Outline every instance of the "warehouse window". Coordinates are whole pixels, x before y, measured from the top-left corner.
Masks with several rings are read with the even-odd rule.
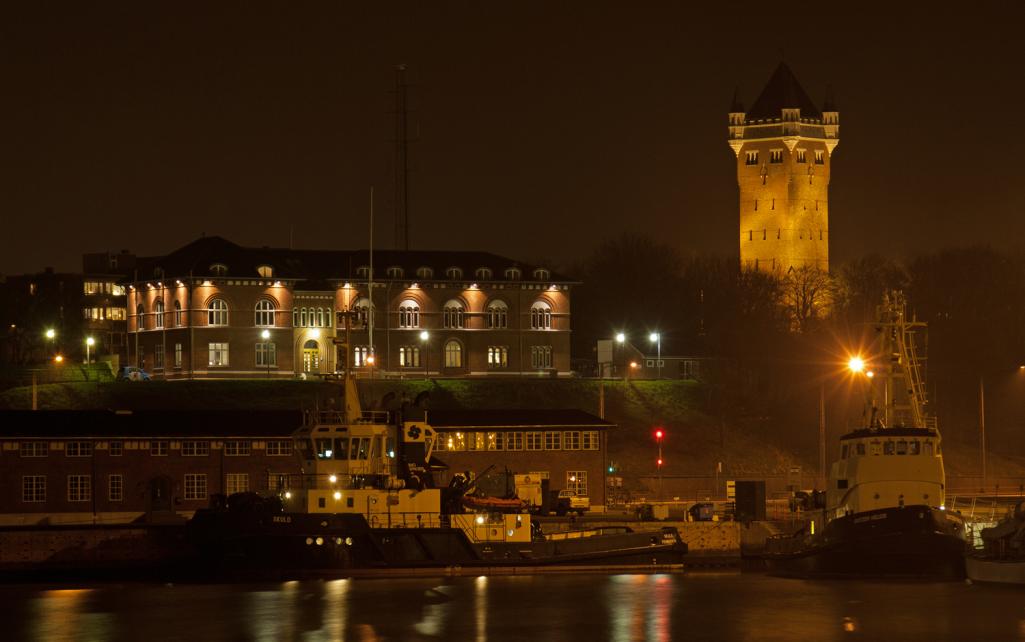
[[[46,502],[46,475],[29,475],[22,477],[22,502]]]
[[[68,502],[83,502],[90,501],[92,497],[91,480],[91,475],[68,475]]]
[[[237,493],[249,492],[249,477],[248,473],[228,473],[226,476],[226,494],[231,495]]]
[[[567,471],[566,476],[566,488],[575,491],[576,494],[582,496],[587,496],[588,492],[587,471],[578,470],[576,471]]]
[[[210,445],[208,441],[190,440],[182,441],[181,450],[182,456],[209,456],[209,447]]]
[[[543,450],[543,433],[538,431],[536,432],[526,432],[526,445],[525,450]]]
[[[207,474],[185,474],[184,479],[184,500],[207,500]]]
[[[212,299],[208,305],[208,325],[213,326],[224,326],[228,325],[228,304],[222,299]]]
[[[251,453],[251,442],[248,440],[229,440],[224,443],[224,452],[225,456],[249,456]]]
[[[123,475],[119,474],[108,475],[108,500],[114,502],[124,501],[124,486]]]

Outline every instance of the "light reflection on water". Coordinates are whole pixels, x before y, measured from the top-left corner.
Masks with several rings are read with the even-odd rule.
[[[75,640],[308,640],[473,640],[477,642],[511,640],[537,642],[572,640],[656,641],[689,640],[1025,640],[1025,590],[954,583],[807,582],[754,575],[652,575],[583,575],[393,579],[355,579],[264,584],[204,585],[109,584],[62,590],[17,585],[0,587],[6,614],[0,639]]]

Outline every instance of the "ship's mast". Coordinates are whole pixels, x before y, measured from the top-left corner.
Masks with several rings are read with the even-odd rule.
[[[877,309],[877,320],[875,328],[881,339],[880,367],[875,371],[870,428],[908,427],[937,429],[936,418],[929,415],[925,409],[927,401],[921,370],[923,361],[916,346],[916,331],[925,328],[926,323],[907,318],[907,302],[901,291],[889,291],[884,294],[884,302]],[[882,415],[878,415],[878,401],[875,397],[877,390],[882,392]]]

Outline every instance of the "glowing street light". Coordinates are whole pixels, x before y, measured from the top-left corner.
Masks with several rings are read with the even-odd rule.
[[[55,330],[52,328],[50,328],[46,330],[45,335],[47,339],[52,341],[55,338],[56,334]]]
[[[849,370],[855,373],[863,372],[865,367],[865,363],[863,359],[859,356],[854,356],[849,360],[848,365]]]
[[[429,377],[429,343],[430,333],[426,330],[420,331],[419,337],[424,347],[424,378],[426,381]]]
[[[657,359],[656,363],[657,369],[657,377],[661,379],[662,362],[661,357],[661,335],[657,332],[652,332],[649,336],[649,341],[652,343],[656,343],[657,347]]]
[[[91,336],[86,338],[85,342],[86,344],[86,364],[90,364],[90,353],[91,349],[95,344],[95,339]]]
[[[263,329],[260,335],[264,342],[263,351],[263,356],[267,370],[267,377],[270,378],[271,374],[271,361],[270,356],[271,354],[269,341],[271,334],[269,329]]]
[[[64,358],[61,354],[57,354],[54,358],[54,360],[56,364],[60,364],[63,362]]]
[[[615,335],[615,339],[617,343],[621,344],[625,343],[626,337],[625,333],[621,332],[620,332]]]

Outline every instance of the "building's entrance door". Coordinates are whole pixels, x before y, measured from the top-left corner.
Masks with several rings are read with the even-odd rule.
[[[319,346],[317,342],[313,340],[309,340],[304,344],[303,351],[303,372],[319,372],[320,366]]]
[[[172,509],[171,494],[171,483],[169,478],[161,476],[151,479],[149,483],[150,512],[170,511]]]

